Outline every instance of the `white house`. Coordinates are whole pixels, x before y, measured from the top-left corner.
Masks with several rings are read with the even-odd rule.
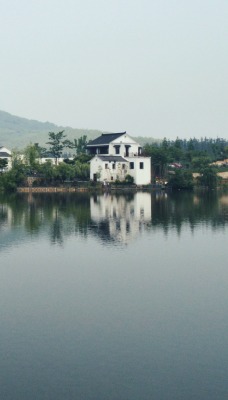
[[[0,146],[0,159],[4,159],[7,160],[8,164],[6,168],[3,169],[5,170],[9,170],[12,166],[12,160],[11,151],[5,147],[4,146]]]
[[[90,179],[111,182],[117,180],[123,181],[128,174],[134,178],[134,183],[138,185],[146,185],[151,183],[151,166],[150,157],[145,157],[141,155],[142,149],[140,145],[125,132],[119,133],[103,134],[88,144],[87,149],[88,154],[94,155],[90,162]]]

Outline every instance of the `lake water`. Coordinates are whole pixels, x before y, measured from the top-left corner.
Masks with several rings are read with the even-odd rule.
[[[228,398],[228,197],[228,193],[211,191],[198,194],[184,193],[129,193],[116,195],[100,194],[39,194],[0,196],[0,391],[0,398],[4,400],[70,400],[74,399],[85,400],[219,400]]]

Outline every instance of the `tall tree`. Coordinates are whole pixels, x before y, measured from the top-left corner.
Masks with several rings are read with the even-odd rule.
[[[64,135],[64,130],[57,133],[51,132],[49,132],[49,140],[46,144],[50,145],[49,150],[51,154],[55,159],[55,163],[57,166],[58,160],[61,156],[64,148],[65,146],[64,141],[64,137],[65,139],[66,135]]]
[[[151,163],[153,174],[156,177],[163,178],[166,172],[166,167],[168,159],[167,158],[167,153],[166,148],[155,145],[146,144],[143,150],[143,154],[146,156],[150,156],[151,158]]]
[[[47,150],[46,148],[39,145],[39,143],[35,143],[34,146],[38,154],[38,157],[41,158],[46,156]]]
[[[198,180],[200,184],[209,188],[213,188],[216,187],[218,180],[217,174],[216,173],[211,166],[206,166],[200,170],[200,175],[198,178]]]
[[[75,151],[76,155],[85,154],[86,152],[86,147],[88,142],[87,140],[87,136],[85,135],[82,136],[77,139],[72,140],[74,141],[66,140],[64,141],[64,145],[69,148],[71,149],[75,149]]]
[[[25,148],[24,153],[24,157],[26,165],[33,168],[37,165],[37,160],[39,157],[39,153],[37,149],[36,145],[30,144]]]
[[[78,139],[77,155],[78,153],[78,155],[81,154],[85,154],[86,152],[86,147],[88,142],[87,141],[87,137],[88,136],[84,135],[82,136]]]

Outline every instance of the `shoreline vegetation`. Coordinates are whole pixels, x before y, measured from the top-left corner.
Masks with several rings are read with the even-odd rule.
[[[145,144],[142,148],[142,155],[151,157],[151,167],[152,171],[151,184],[147,186],[137,187],[134,182],[127,179],[120,181],[111,182],[106,185],[98,180],[97,182],[90,181],[90,167],[89,162],[92,157],[85,153],[88,142],[86,136],[72,140],[67,139],[63,130],[57,133],[49,132],[47,147],[41,147],[39,143],[29,144],[22,153],[16,150],[12,151],[11,169],[7,170],[7,159],[0,159],[0,191],[9,192],[66,192],[89,191],[136,190],[162,190],[167,188],[174,190],[192,190],[196,188],[206,188],[211,189],[228,186],[228,141],[220,138],[214,139],[204,138],[200,140],[195,139],[183,140],[178,138],[174,141],[170,141],[165,138],[160,144]]]

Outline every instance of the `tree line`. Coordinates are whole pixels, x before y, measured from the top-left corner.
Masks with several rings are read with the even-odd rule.
[[[8,191],[14,191],[19,186],[25,184],[27,176],[34,177],[33,185],[43,185],[47,186],[57,185],[65,183],[71,183],[77,180],[85,181],[89,180],[89,170],[90,170],[88,162],[91,157],[86,155],[87,137],[83,135],[81,138],[71,141],[67,139],[63,131],[56,133],[50,131],[46,147],[41,147],[38,143],[30,144],[24,149],[23,153],[16,151],[12,151],[12,169],[0,175],[0,187]],[[74,152],[72,158],[70,153],[69,150]],[[59,163],[58,161],[63,158],[63,162]],[[3,167],[1,168],[5,168],[5,162]]]
[[[192,174],[195,172],[199,173],[198,182],[201,185],[211,187],[216,186],[218,182],[217,171],[216,167],[211,164],[214,162],[228,158],[228,141],[220,138],[214,139],[202,138],[199,140],[195,139],[183,140],[178,138],[174,141],[171,141],[164,138],[160,144],[146,144],[143,149],[143,155],[151,157],[151,161],[154,179],[166,180],[172,188],[191,189],[194,184]],[[227,166],[223,165],[225,169],[228,170]]]
[[[68,140],[63,130],[57,133],[49,132],[48,139],[46,143],[47,147],[40,146],[39,143],[30,144],[23,150],[23,156],[17,151],[12,151],[12,169],[0,175],[0,187],[8,191],[16,190],[17,187],[24,184],[26,177],[31,176],[38,178],[34,181],[33,185],[57,185],[65,183],[71,184],[78,180],[89,181],[89,160],[92,157],[86,154],[86,148],[88,143],[86,135],[72,141]],[[212,187],[216,186],[218,180],[216,168],[211,165],[214,161],[228,159],[228,141],[220,138],[212,139],[207,138],[183,140],[178,138],[174,141],[169,141],[165,137],[161,143],[147,144],[144,145],[142,155],[151,157],[152,175],[152,180],[154,183],[158,180],[166,183],[174,189],[192,189],[194,184],[192,173],[199,172],[198,183],[203,186]],[[0,170],[7,166],[7,161],[3,158],[0,162]],[[44,159],[47,161],[41,163],[39,159]],[[63,162],[59,163],[59,159],[63,159]],[[54,158],[54,164],[50,161]]]

